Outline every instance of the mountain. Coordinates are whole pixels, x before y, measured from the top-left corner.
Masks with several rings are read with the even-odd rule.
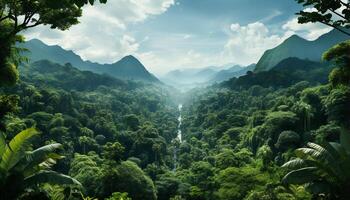
[[[229,64],[231,65],[226,65],[218,67],[213,66],[201,68],[191,68],[171,71],[161,78],[162,81],[170,85],[175,86],[184,90],[189,89],[196,87],[207,86],[214,83],[218,83],[229,80],[230,78],[237,77],[244,75],[249,71],[253,71],[255,67],[255,63],[246,67],[243,67],[239,65],[235,65]]]
[[[140,80],[152,82],[157,82],[159,81],[154,75],[147,71],[147,70],[141,62],[133,56],[130,55],[123,58],[119,61],[113,64],[107,64],[102,66],[104,66],[102,72],[115,77],[130,80]]]
[[[254,70],[256,65],[254,64],[252,64],[246,67],[237,66],[231,67],[232,68],[226,70],[222,70],[216,73],[214,77],[210,80],[210,82],[215,83],[215,82],[217,83],[221,82],[226,81],[234,77],[239,77],[245,75],[248,71],[252,71]]]
[[[228,81],[222,83],[222,85],[228,87],[237,89],[240,88],[249,88],[255,85],[259,85],[263,87],[287,87],[302,81],[307,81],[312,84],[327,83],[328,79],[328,75],[333,68],[333,64],[326,62],[320,62],[305,60],[298,58],[294,57],[290,57],[285,59],[280,62],[274,67],[268,71],[256,72],[252,72],[238,78],[233,78]]]
[[[18,45],[29,50],[29,52],[24,55],[30,58],[31,62],[35,62],[41,60],[47,60],[63,65],[69,63],[80,70],[91,71],[100,74],[107,74],[116,78],[127,80],[131,80],[151,82],[159,82],[159,80],[145,68],[142,63],[132,56],[127,56],[123,58],[119,61],[112,64],[104,64],[94,63],[89,61],[85,61],[79,56],[72,51],[68,51],[57,45],[50,46],[37,39],[34,39]]]
[[[213,67],[206,67],[202,68],[195,68],[181,69],[171,71],[166,74],[162,77],[161,78],[162,81],[172,85],[189,85],[200,84],[205,83],[212,78],[213,75],[217,73],[218,69],[219,68]]]
[[[280,62],[285,59],[290,57],[294,57],[302,59],[306,59],[312,61],[320,62],[323,53],[328,49],[338,43],[346,40],[350,39],[349,37],[342,33],[336,30],[333,30],[321,36],[317,39],[313,41],[309,41],[302,38],[296,35],[292,36],[276,47],[265,52],[257,64],[254,72],[260,72],[269,70],[275,66]]]
[[[26,82],[35,83],[42,86],[43,85],[56,88],[60,88],[68,90],[72,90],[72,89],[80,91],[83,90],[92,90],[97,88],[100,86],[108,86],[125,88],[128,86],[128,82],[118,79],[114,78],[110,76],[97,74],[89,71],[81,71],[74,67],[70,64],[61,65],[47,60],[41,60],[30,64],[30,66],[22,67],[24,66],[19,67],[21,78],[21,80]]]

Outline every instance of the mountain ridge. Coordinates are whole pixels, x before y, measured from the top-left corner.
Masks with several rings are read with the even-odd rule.
[[[291,57],[296,57],[296,58],[309,60],[319,62],[321,61],[322,54],[328,49],[334,45],[343,41],[350,39],[350,37],[343,34],[336,30],[333,30],[329,32],[320,36],[320,37],[313,41],[307,40],[297,35],[293,35],[285,40],[277,46],[264,52],[263,56],[259,60],[256,67],[255,72],[267,71],[271,69],[284,59]]]
[[[94,62],[87,60],[83,60],[80,56],[76,54],[71,50],[66,50],[58,45],[48,45],[37,39],[33,39],[17,45],[21,47],[28,49],[30,53],[24,53],[25,56],[29,57],[32,63],[42,60],[46,60],[63,65],[69,63],[78,69],[85,71],[89,71],[100,74],[107,74],[115,78],[127,80],[143,81],[156,83],[160,82],[156,76],[149,72],[143,64],[135,57],[131,55],[125,56],[120,60],[111,64],[102,64]]]

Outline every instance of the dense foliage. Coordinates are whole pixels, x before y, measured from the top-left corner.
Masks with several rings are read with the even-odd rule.
[[[0,0],[0,77],[0,86],[13,85],[18,81],[18,72],[17,68],[20,63],[24,61],[22,57],[18,55],[24,50],[15,46],[16,43],[25,41],[24,39],[19,33],[25,30],[41,25],[47,25],[54,29],[66,30],[73,25],[79,23],[78,19],[82,14],[82,7],[86,4],[94,4],[96,0],[70,0],[58,1],[36,0],[17,1],[15,0]],[[99,0],[100,3],[106,3],[108,0]]]
[[[2,88],[1,105],[1,129],[7,141],[16,136],[17,133],[28,128],[35,127],[43,133],[32,141],[32,148],[49,145],[49,152],[59,150],[64,159],[51,153],[41,158],[46,160],[44,166],[52,167],[51,177],[61,173],[68,174],[65,180],[77,180],[56,185],[48,178],[38,183],[24,184],[29,175],[21,175],[19,180],[23,185],[22,190],[10,190],[8,198],[19,197],[23,199],[33,198],[37,196],[53,199],[78,199],[92,197],[100,199],[158,199],[162,200],[175,199],[201,200],[222,199],[307,199],[315,198],[346,199],[345,189],[348,185],[349,177],[346,170],[349,164],[349,109],[350,95],[348,69],[348,57],[343,54],[348,46],[346,42],[333,48],[324,55],[325,60],[334,61],[335,67],[330,67],[329,63],[322,68],[317,67],[317,63],[302,61],[292,58],[270,71],[255,74],[249,73],[245,76],[203,89],[190,91],[181,99],[174,89],[161,85],[119,80],[103,75],[80,71],[68,64],[63,66],[46,61],[37,62],[28,67],[21,67],[21,81],[14,87]],[[183,141],[177,140],[178,119],[177,103],[181,101],[184,105],[182,129]],[[288,82],[273,81],[276,73],[291,74]],[[272,78],[270,82],[265,77],[265,82],[260,81],[259,76]],[[41,174],[45,168],[30,172]],[[3,178],[5,186],[15,186],[5,182],[9,178]],[[308,76],[296,76],[301,73],[308,73]],[[59,160],[53,167],[52,159]],[[12,169],[6,177],[21,173],[12,174]],[[331,71],[327,84],[327,72]],[[30,148],[27,143],[23,148]]]
[[[173,167],[172,153],[169,149],[172,139],[176,137],[177,113],[175,107],[170,100],[170,95],[165,87],[141,83],[131,82],[126,82],[90,72],[82,72],[69,65],[62,66],[45,61],[34,63],[30,68],[21,68],[22,81],[14,87],[3,89],[1,116],[6,138],[10,139],[18,132],[27,128],[35,127],[42,132],[41,137],[33,140],[33,147],[57,142],[63,144],[62,154],[66,157],[53,168],[59,172],[69,174],[81,182],[84,189],[80,192],[94,197],[107,198],[115,192],[127,192],[132,199],[156,199],[156,191],[154,183],[141,168],[148,169],[149,173],[154,169],[167,165]],[[39,193],[46,188],[37,188]],[[13,97],[5,94],[18,94]]]
[[[230,200],[234,199],[255,200],[299,200],[310,199],[349,200],[350,166],[350,42],[339,43],[324,54],[325,64],[290,57],[269,70],[259,73],[249,72],[244,76],[205,88],[195,89],[184,94],[162,84],[119,80],[109,76],[80,71],[69,64],[63,66],[49,61],[39,61],[27,66],[21,66],[18,74],[17,67],[22,58],[17,54],[21,49],[12,48],[14,43],[22,40],[15,30],[12,37],[7,37],[15,23],[18,16],[25,15],[26,28],[40,23],[49,24],[54,28],[65,29],[76,23],[83,5],[95,1],[79,0],[68,0],[58,4],[46,1],[23,1],[13,4],[0,0],[2,11],[0,17],[0,47],[7,47],[0,50],[0,86],[11,85],[20,79],[16,86],[0,88],[0,199],[58,199],[157,200]],[[334,23],[328,11],[345,7],[344,15],[348,15],[348,4],[341,1],[298,1],[306,6],[314,6],[319,11],[311,13],[301,12],[303,22],[329,20],[324,23]],[[347,21],[339,21],[336,25],[347,27]],[[55,20],[59,16],[64,14],[62,20]],[[40,19],[30,20],[38,15]]]
[[[319,0],[295,0],[306,8],[298,13],[299,17],[299,23],[312,23],[319,22],[334,28],[343,33],[347,35],[350,35],[348,28],[350,28],[350,2],[343,0],[329,0],[325,1]],[[309,9],[312,7],[314,9]]]

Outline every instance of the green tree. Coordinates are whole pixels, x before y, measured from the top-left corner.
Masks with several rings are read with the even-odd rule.
[[[156,190],[154,184],[151,179],[147,176],[145,174],[136,164],[130,161],[126,161],[116,166],[107,165],[103,166],[102,187],[100,191],[101,192],[100,197],[105,198],[109,196],[115,192],[127,192],[133,200],[145,200],[143,199],[155,200],[157,199],[156,194]]]
[[[334,89],[336,86],[342,85],[349,86],[350,84],[350,41],[346,41],[339,44],[338,44],[331,48],[323,54],[323,59],[327,61],[335,61],[337,68],[334,69],[329,76],[329,81]]]
[[[301,139],[300,135],[297,133],[293,131],[283,131],[279,136],[276,144],[275,145],[277,148],[282,149],[288,149],[288,148],[297,146],[300,143]]]
[[[1,157],[0,166],[0,195],[1,199],[16,199],[25,189],[30,188],[42,183],[63,184],[76,184],[81,185],[78,181],[68,176],[49,170],[51,166],[55,164],[57,159],[63,158],[63,157],[54,152],[61,147],[61,144],[52,144],[44,146],[32,151],[28,151],[30,146],[30,139],[39,134],[34,128],[33,128],[22,131],[18,134],[7,144],[4,136],[0,133],[0,159]]]
[[[69,173],[69,174],[76,179],[83,185],[85,189],[85,193],[90,196],[97,196],[98,193],[97,188],[101,187],[100,184],[101,184],[102,176],[102,171],[101,166],[97,163],[101,162],[101,160],[96,154],[90,153],[88,154],[90,155],[85,155],[75,154],[73,159],[71,163],[71,167]]]
[[[321,0],[295,0],[306,8],[310,9],[305,9],[296,14],[300,15],[298,16],[299,23],[312,23],[319,22],[326,25],[334,28],[350,36],[350,32],[343,28],[350,28],[350,3],[345,0],[325,0],[327,1]]]
[[[221,171],[219,173],[215,178],[217,183],[219,183],[219,188],[215,194],[222,200],[242,199],[253,189],[257,189],[262,187],[266,182],[264,175],[257,169],[250,166],[239,168],[231,167]]]
[[[348,191],[350,180],[350,174],[349,170],[350,166],[350,154],[344,146],[350,147],[349,140],[346,140],[346,144],[342,145],[338,143],[328,143],[325,147],[312,143],[308,143],[306,148],[300,148],[295,151],[297,158],[293,159],[282,166],[291,170],[281,181],[285,184],[304,184],[308,190],[316,196],[324,194],[330,199],[340,199],[344,200],[350,198]]]
[[[140,124],[140,121],[138,116],[134,114],[129,115],[125,116],[125,122],[127,126],[127,127],[134,131],[136,131],[138,128]]]
[[[157,192],[157,196],[159,200],[169,200],[169,199],[177,194],[177,191],[181,182],[180,181],[173,173],[168,173],[160,175],[159,180],[156,181]]]
[[[18,35],[21,31],[32,28],[39,25],[48,25],[53,29],[65,30],[79,22],[78,19],[82,14],[82,8],[86,3],[94,4],[95,0],[70,0],[58,1],[36,0],[28,0],[24,1],[16,0],[1,0],[0,3],[0,76],[0,86],[14,84],[18,79],[17,65],[22,61],[20,54],[21,49],[15,47],[16,42],[23,42],[24,38]],[[102,3],[106,3],[107,0],[98,0]]]
[[[117,192],[113,193],[111,197],[110,197],[105,200],[131,200],[133,199],[129,198],[127,193],[124,193]]]
[[[122,159],[125,149],[124,145],[123,147],[119,142],[110,143],[112,142],[108,142],[103,146],[103,150],[102,155],[105,159],[115,160],[116,161],[120,161]]]

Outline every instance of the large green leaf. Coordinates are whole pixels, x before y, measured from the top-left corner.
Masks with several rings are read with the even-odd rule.
[[[337,160],[341,159],[341,157],[343,157],[346,152],[344,148],[338,143],[332,142],[328,143],[327,144],[326,142],[325,147],[330,154]]]
[[[348,129],[342,128],[340,136],[340,143],[343,148],[345,148],[348,153],[350,153],[350,131],[346,130]]]
[[[332,179],[336,178],[337,179],[342,179],[343,171],[340,169],[339,164],[339,160],[335,159],[330,152],[326,149],[316,144],[312,143],[308,143],[309,148],[300,148],[295,151],[297,156],[302,159],[307,160],[313,163],[312,167],[316,167],[320,170],[327,174],[328,174],[328,178]]]
[[[304,159],[312,159],[318,162],[326,164],[335,163],[336,161],[332,155],[324,148],[316,144],[312,143],[308,143],[309,148],[300,148],[295,151],[296,154],[299,158]]]
[[[5,152],[6,146],[7,145],[6,142],[5,138],[3,134],[3,133],[0,132],[0,158],[2,158],[3,153]],[[1,159],[0,160],[1,162]]]
[[[4,170],[4,171],[8,171],[18,163],[21,158],[25,155],[25,150],[27,150],[28,149],[30,145],[29,140],[30,139],[34,136],[39,134],[39,132],[34,128],[30,128],[21,132],[14,137],[10,142],[8,146],[7,145],[5,151],[3,154],[2,159],[0,164],[0,168]]]
[[[315,182],[306,184],[305,186],[306,190],[313,194],[319,194],[324,193],[322,194],[326,193],[326,194],[331,192],[331,187],[329,183],[322,181],[317,181]]]
[[[298,158],[291,160],[287,162],[283,165],[282,166],[282,167],[292,169],[298,169],[302,168],[307,167],[307,165],[305,161],[305,160]]]
[[[290,172],[282,179],[282,183],[285,184],[303,184],[312,182],[319,179],[320,178],[317,167],[305,167],[307,168],[303,168],[296,170],[294,170]]]
[[[16,167],[17,172],[18,171],[24,171],[26,177],[30,175],[29,171],[34,173],[36,171],[40,169],[37,166],[42,163],[48,160],[49,159],[58,160],[56,159],[61,159],[64,157],[55,153],[56,150],[62,148],[62,145],[58,143],[54,143],[56,144],[52,144],[41,147],[31,152],[27,153],[27,155],[22,159],[21,160]],[[37,168],[37,170],[33,169]]]
[[[338,155],[337,161],[337,165],[342,172],[342,179],[347,180],[349,180],[350,176],[350,154],[343,148],[341,144],[337,143],[330,143],[327,145],[327,149],[331,152],[337,153]]]
[[[77,185],[81,186],[81,183],[75,179],[69,176],[55,172],[56,171],[42,171],[38,173],[28,177],[24,179],[25,186],[28,187],[39,184],[46,183],[61,185]]]
[[[296,158],[287,162],[283,165],[282,166],[282,167],[287,168],[293,170],[295,170],[307,167],[316,167],[320,165],[315,161],[311,160],[306,160],[298,158]]]

